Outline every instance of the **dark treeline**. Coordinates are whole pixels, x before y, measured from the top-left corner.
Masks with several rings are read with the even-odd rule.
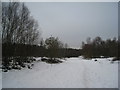
[[[95,39],[91,40],[91,38],[87,38],[86,43],[83,42],[82,45],[82,52],[84,56],[85,57],[87,58],[98,57],[102,56],[107,57],[119,57],[118,52],[118,45],[119,43],[120,44],[119,42],[118,44],[118,41],[116,38],[104,40],[101,39],[101,37],[96,37]]]
[[[43,46],[34,45],[24,44],[9,44],[9,45],[4,43],[3,45],[2,43],[2,54],[3,58],[6,57],[49,57],[49,55],[51,52],[51,51]],[[65,48],[58,48],[57,51],[56,55],[57,54],[55,57],[58,58],[73,57],[77,57],[81,55],[81,50],[79,49]]]

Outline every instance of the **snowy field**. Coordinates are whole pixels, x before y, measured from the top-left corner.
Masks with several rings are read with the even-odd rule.
[[[34,65],[32,69],[23,68],[22,70],[12,70],[7,72],[3,72],[2,75],[2,87],[5,88],[118,88],[118,62],[111,63],[111,58],[103,59],[105,58],[97,59],[99,61],[90,60],[86,60],[81,57],[77,58],[67,58],[63,63],[57,64],[48,64],[44,62],[39,61],[39,57],[37,62],[34,62]]]

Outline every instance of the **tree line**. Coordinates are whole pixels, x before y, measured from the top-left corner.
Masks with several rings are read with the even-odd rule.
[[[106,57],[120,57],[118,53],[119,47],[118,47],[120,44],[116,38],[104,40],[103,41],[101,37],[97,37],[92,40],[90,39],[92,38],[88,37],[85,44],[85,42],[82,42],[82,54],[83,54],[85,58],[90,58],[103,56]]]
[[[3,48],[2,53],[3,58],[6,57],[21,57],[19,56],[24,57],[49,57],[54,59],[55,58],[62,58],[69,57],[67,58],[72,57],[77,57],[81,55],[81,49],[65,48],[56,48],[52,49],[54,48],[49,48],[49,49],[43,46],[36,45],[22,44],[17,44],[13,43],[15,44],[8,44],[10,45],[6,44],[2,44],[2,50]],[[17,50],[16,48],[17,46]]]

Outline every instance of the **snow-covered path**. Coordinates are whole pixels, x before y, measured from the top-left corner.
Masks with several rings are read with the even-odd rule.
[[[109,60],[105,59],[102,60],[98,59],[97,60],[99,61],[95,62],[94,60],[84,60],[80,57],[78,58],[70,58],[60,64],[49,64],[42,62],[33,62],[35,63],[33,67],[33,69],[29,69],[25,68],[19,71],[20,70],[12,70],[8,72],[3,72],[2,75],[3,80],[2,84],[3,88],[117,88],[118,86],[118,63],[115,63],[111,64]]]

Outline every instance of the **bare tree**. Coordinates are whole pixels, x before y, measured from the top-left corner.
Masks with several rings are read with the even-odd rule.
[[[33,17],[30,16],[30,12],[28,8],[23,4],[25,3],[14,2],[11,2],[7,3],[2,3],[2,28],[3,26],[2,33],[2,39],[3,43],[14,43],[29,44],[34,44],[37,39],[39,34],[38,31],[39,28],[38,27],[37,21],[35,21]]]

